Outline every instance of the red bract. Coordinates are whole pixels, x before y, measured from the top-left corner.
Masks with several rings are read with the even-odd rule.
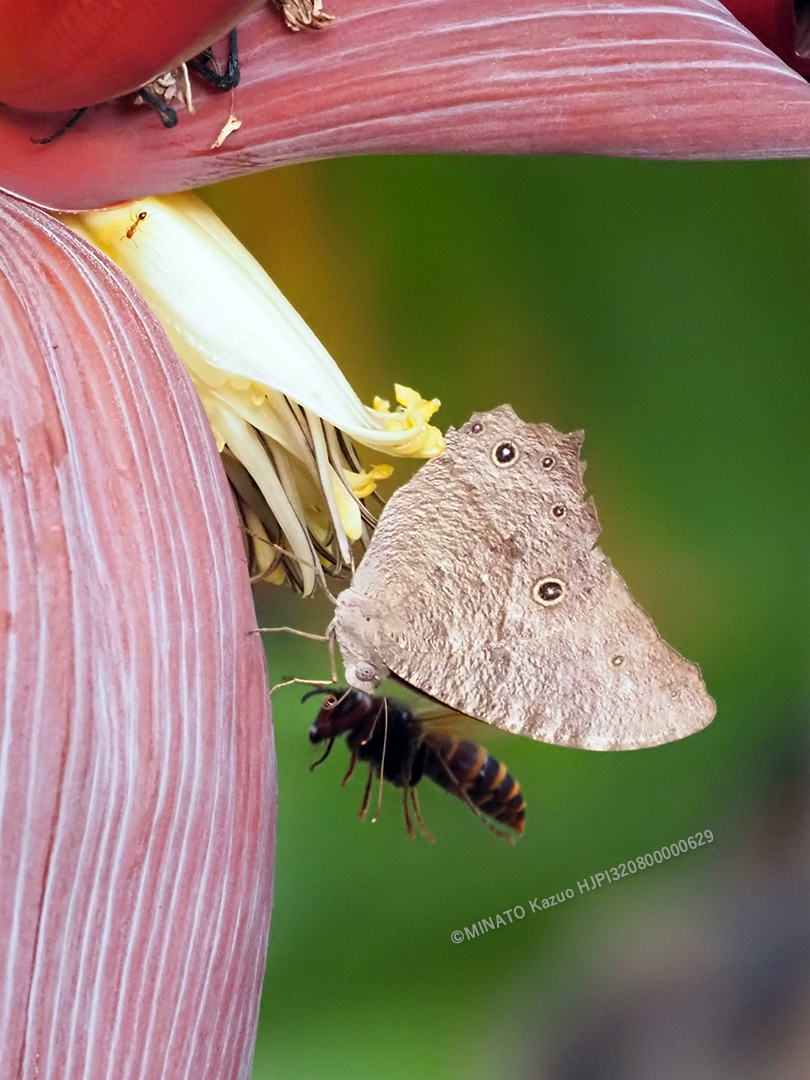
[[[0,165],[0,186],[53,208],[89,208],[128,198],[192,187],[281,163],[356,153],[409,152],[585,153],[690,158],[801,156],[810,153],[810,86],[746,30],[717,0],[671,0],[665,5],[618,0],[584,4],[547,0],[503,0],[487,7],[478,0],[341,0],[338,23],[318,34],[289,34],[274,10],[259,10],[240,27],[243,81],[232,95],[199,88],[194,117],[182,112],[177,127],[166,132],[151,111],[123,101],[90,110],[68,134],[48,146],[33,146],[30,137],[47,135],[65,122],[65,114],[42,118],[0,109],[0,134],[5,148]],[[232,110],[243,123],[220,147],[211,148]]]
[[[806,5],[797,5],[794,0],[726,0],[726,7],[769,48],[805,78],[810,77],[810,52],[806,39],[810,33],[810,18],[805,10],[797,11],[797,7],[804,9]]]
[[[261,0],[114,0],[0,0],[0,102],[21,109],[40,111],[77,108],[108,100],[140,87],[149,80],[196,55],[232,27]]]
[[[146,305],[110,263],[73,234],[38,211],[0,196],[0,356],[5,388],[0,400],[0,627],[4,724],[0,747],[0,964],[4,973],[0,1013],[0,1076],[63,1080],[146,1080],[169,1076],[217,1080],[249,1077],[269,919],[275,788],[264,657],[255,624],[238,527],[210,429],[184,371]]]

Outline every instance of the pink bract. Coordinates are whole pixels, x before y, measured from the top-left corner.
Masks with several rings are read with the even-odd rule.
[[[255,623],[239,530],[211,431],[184,370],[143,300],[106,258],[42,212],[0,196],[0,357],[5,383],[0,408],[0,503],[4,530],[0,550],[0,628],[5,719],[0,747],[0,962],[4,973],[0,1015],[0,1075],[57,1080],[152,1080],[159,1076],[246,1080],[250,1071],[271,901],[275,784],[264,654]]]
[[[176,128],[165,131],[150,110],[123,101],[94,108],[68,134],[48,146],[34,146],[29,139],[50,134],[68,118],[0,111],[0,187],[52,208],[78,209],[108,205],[119,200],[194,187],[283,163],[350,154],[421,152],[580,153],[681,158],[756,158],[810,154],[810,86],[763,45],[716,0],[670,0],[665,5],[618,0],[564,4],[557,0],[502,0],[495,6],[472,0],[341,0],[338,23],[318,33],[289,34],[274,11],[262,9],[240,25],[243,82],[231,95],[199,87],[194,117],[183,113]],[[219,148],[211,149],[232,111],[243,123]]]

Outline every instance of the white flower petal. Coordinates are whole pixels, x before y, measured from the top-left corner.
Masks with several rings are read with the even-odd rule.
[[[78,223],[82,233],[111,257],[139,288],[165,327],[185,339],[209,365],[279,391],[361,441],[370,438],[381,447],[403,441],[401,435],[386,431],[384,420],[365,408],[327,351],[257,262],[200,199],[188,192],[159,198],[148,198],[118,208],[65,218],[68,224]],[[138,223],[140,213],[148,215]]]

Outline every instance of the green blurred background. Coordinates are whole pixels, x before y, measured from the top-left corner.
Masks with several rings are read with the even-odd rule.
[[[440,426],[462,423],[470,413],[510,401],[523,419],[586,432],[587,486],[597,502],[605,550],[667,640],[701,667],[719,712],[709,729],[680,743],[646,751],[605,755],[557,748],[494,732],[487,745],[520,779],[528,804],[526,835],[512,848],[491,836],[460,803],[424,782],[419,795],[436,844],[406,840],[396,791],[388,789],[379,823],[357,822],[364,777],[339,786],[347,756],[341,745],[315,774],[306,732],[318,706],[289,688],[274,699],[280,790],[275,904],[254,1077],[263,1078],[490,1078],[530,1074],[538,1031],[589,976],[587,955],[610,946],[610,911],[632,922],[650,896],[711,889],[755,816],[768,806],[780,761],[804,757],[808,684],[808,424],[810,313],[810,171],[806,163],[650,163],[612,160],[436,157],[343,160],[287,168],[210,188],[203,195],[259,259],[332,353],[362,398],[391,397],[394,380],[441,399]],[[451,943],[451,930],[576,884],[576,880],[705,828],[714,830],[715,844],[462,945]],[[330,615],[326,605],[267,588],[257,594],[261,621],[322,632]],[[275,636],[269,643],[271,680],[328,673],[324,647]]]

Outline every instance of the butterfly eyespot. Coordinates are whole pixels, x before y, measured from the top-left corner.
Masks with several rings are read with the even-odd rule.
[[[518,459],[519,453],[517,448],[512,442],[501,442],[495,446],[492,452],[492,459],[496,465],[502,467],[512,465]]]
[[[542,467],[547,470],[551,469],[555,463],[555,458],[551,455],[547,455],[541,459],[541,463]]]
[[[564,597],[566,590],[564,583],[559,579],[555,577],[546,577],[539,580],[535,585],[533,589],[533,598],[538,602],[544,606],[553,606],[560,602]]]
[[[564,517],[566,513],[566,507],[562,504],[555,504],[552,508],[552,515],[559,519]]]
[[[470,430],[472,434],[480,434],[484,429],[484,425],[479,420],[471,425]]]
[[[623,665],[625,661],[625,656],[618,654],[613,656],[611,660],[612,666],[619,667]]]

